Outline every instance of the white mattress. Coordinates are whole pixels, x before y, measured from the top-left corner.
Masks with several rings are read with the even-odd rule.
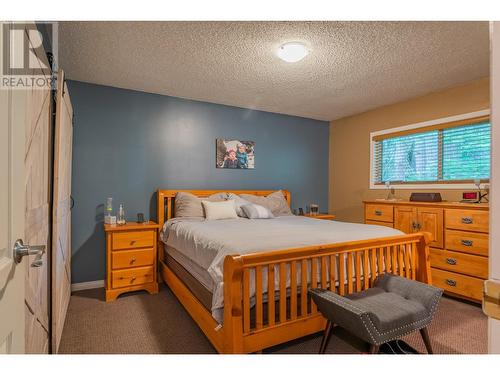
[[[199,218],[175,218],[166,222],[160,236],[167,246],[172,247],[182,254],[184,263],[180,262],[186,269],[202,269],[207,271],[212,281],[211,288],[213,294],[212,311],[218,310],[223,307],[223,262],[226,255],[243,254],[298,247],[326,244],[385,237],[404,234],[399,231],[388,227],[323,220],[297,216],[285,216],[272,219],[251,220],[242,218],[225,220],[206,220]],[[205,276],[201,276],[202,272],[196,272],[192,274],[204,285],[208,284]],[[264,275],[263,285],[267,285],[266,280],[268,275]],[[278,278],[275,286],[279,286]]]

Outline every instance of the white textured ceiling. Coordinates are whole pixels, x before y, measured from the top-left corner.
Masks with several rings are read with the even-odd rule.
[[[204,101],[325,120],[332,120],[487,76],[489,75],[489,38],[487,22],[63,22],[59,29],[59,47],[60,63],[70,79],[105,85]],[[312,51],[304,60],[292,64],[281,61],[274,53],[281,43],[300,40]]]

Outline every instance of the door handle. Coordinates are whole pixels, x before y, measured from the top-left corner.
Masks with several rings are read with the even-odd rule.
[[[43,265],[42,257],[45,252],[45,245],[36,245],[32,246],[28,245],[25,245],[21,239],[19,239],[14,243],[13,255],[15,263],[19,264],[24,256],[36,255],[35,260],[31,264],[32,267],[39,267]]]

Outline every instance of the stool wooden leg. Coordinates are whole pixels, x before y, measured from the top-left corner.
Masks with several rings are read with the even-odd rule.
[[[377,354],[379,352],[380,346],[381,345],[378,345],[370,344],[369,351],[370,354]]]
[[[326,350],[327,345],[331,334],[331,331],[333,324],[330,320],[328,320],[324,332],[320,348],[319,353],[320,354],[324,354]]]
[[[433,354],[433,350],[431,344],[428,332],[427,327],[423,327],[425,328],[420,329],[420,333],[424,342],[426,348],[429,354]]]

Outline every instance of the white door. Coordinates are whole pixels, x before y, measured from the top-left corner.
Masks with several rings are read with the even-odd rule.
[[[490,32],[491,57],[490,70],[490,87],[491,93],[490,97],[492,133],[492,151],[490,203],[490,229],[489,278],[500,283],[500,22],[492,22]],[[493,353],[500,354],[500,320],[489,318],[489,353]]]
[[[25,286],[25,269],[23,264],[15,264],[13,257],[13,248],[16,240],[24,236],[25,204],[24,187],[25,183],[24,162],[25,138],[25,125],[23,121],[17,121],[12,107],[19,99],[19,94],[11,90],[0,89],[0,96],[0,353],[25,353],[25,318],[24,314]],[[0,51],[3,51],[3,27],[0,27]],[[1,64],[4,59],[0,59]]]

